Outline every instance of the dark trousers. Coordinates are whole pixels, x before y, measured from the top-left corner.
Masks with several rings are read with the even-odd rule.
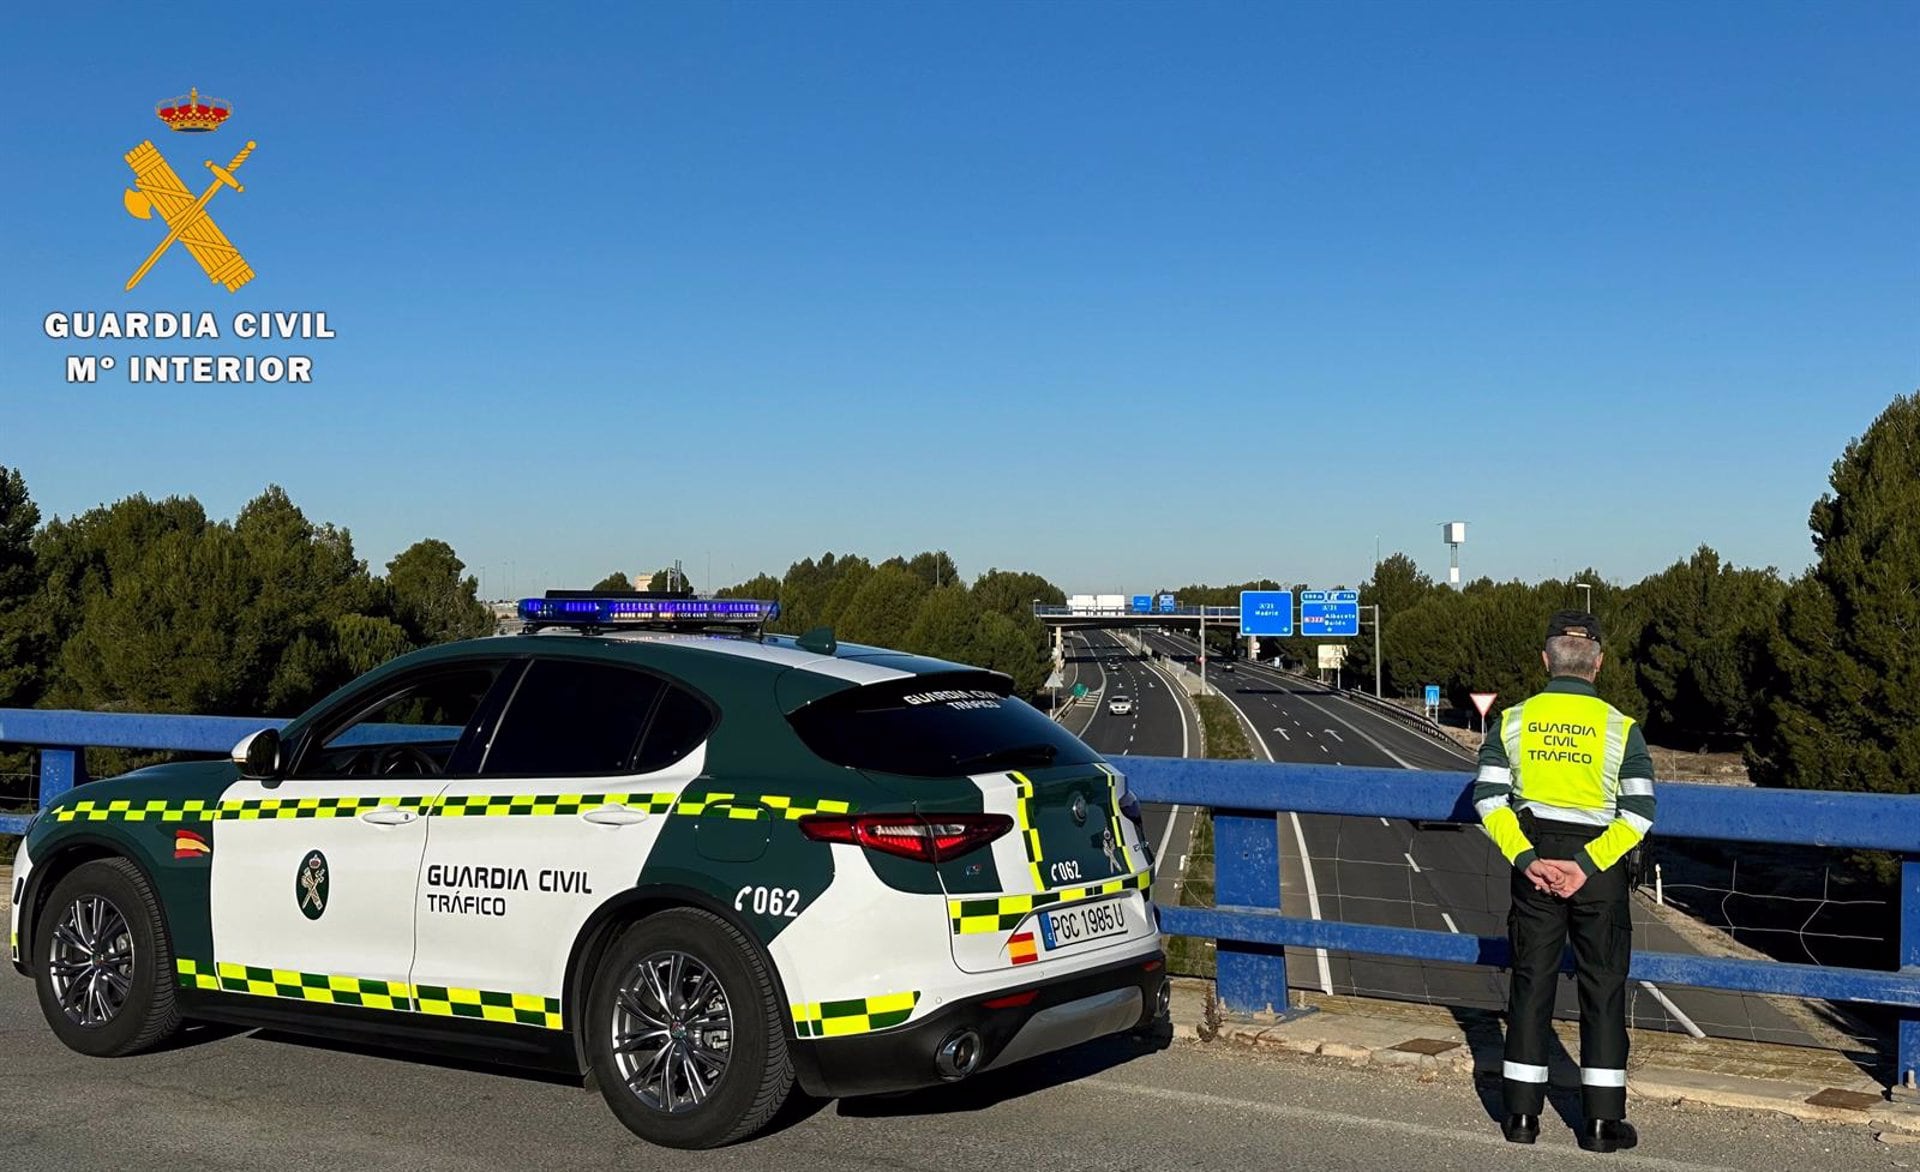
[[[1625,1070],[1628,1053],[1625,988],[1631,948],[1629,889],[1624,863],[1591,876],[1569,900],[1537,891],[1521,869],[1513,869],[1509,927],[1512,961],[1503,1086],[1507,1113],[1540,1115],[1546,1097],[1553,1008],[1564,948],[1570,937],[1575,956],[1580,1015],[1582,1095],[1585,1117],[1590,1120],[1621,1120],[1626,1114]],[[1526,829],[1542,860],[1567,860],[1602,829],[1526,818]]]

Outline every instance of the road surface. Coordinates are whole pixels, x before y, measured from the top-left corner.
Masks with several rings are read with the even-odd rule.
[[[434,1172],[668,1170],[947,1172],[957,1169],[1175,1168],[1201,1171],[1299,1167],[1329,1172],[1393,1169],[1474,1172],[1561,1167],[1581,1159],[1565,1123],[1549,1116],[1538,1148],[1505,1145],[1485,1103],[1497,1090],[1451,1074],[1424,1086],[1402,1071],[1352,1068],[1309,1058],[1271,1058],[1183,1043],[1164,1050],[1114,1039],[945,1089],[896,1098],[801,1105],[761,1140],[717,1152],[688,1153],[648,1147],[620,1127],[597,1095],[573,1083],[306,1042],[284,1034],[205,1031],[167,1052],[119,1060],[86,1059],[61,1048],[40,1017],[29,981],[0,971],[0,1136],[9,1172],[89,1172],[151,1166],[209,1172],[334,1172]],[[1893,1167],[1913,1149],[1879,1146],[1867,1128],[1800,1124],[1777,1116],[1711,1113],[1640,1104],[1641,1148],[1603,1161],[1622,1172],[1718,1172],[1738,1169],[1801,1172]]]

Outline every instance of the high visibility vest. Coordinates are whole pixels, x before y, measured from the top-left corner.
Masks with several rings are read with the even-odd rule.
[[[1504,712],[1500,734],[1512,774],[1512,804],[1547,819],[1604,826],[1615,819],[1620,788],[1620,772],[1633,720],[1598,697],[1562,692],[1543,692]]]

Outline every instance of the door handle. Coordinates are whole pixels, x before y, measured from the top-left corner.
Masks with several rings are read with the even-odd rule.
[[[621,804],[612,804],[598,807],[582,812],[581,817],[585,820],[599,825],[620,826],[636,824],[645,821],[650,815],[650,811],[643,809],[635,809]]]
[[[378,825],[406,825],[420,817],[415,811],[397,807],[385,806],[370,809],[360,814],[360,818],[364,821]]]

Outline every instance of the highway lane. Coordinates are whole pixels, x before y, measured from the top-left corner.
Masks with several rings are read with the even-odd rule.
[[[131,1167],[177,1167],[202,1172],[334,1172],[438,1172],[660,1170],[947,1172],[954,1168],[1179,1168],[1205,1172],[1306,1166],[1318,1172],[1365,1172],[1385,1168],[1462,1172],[1537,1169],[1579,1157],[1567,1125],[1550,1116],[1536,1148],[1505,1145],[1482,1097],[1489,1089],[1460,1076],[1422,1083],[1414,1073],[1181,1043],[1160,1051],[1118,1037],[940,1089],[895,1098],[796,1104],[763,1139],[710,1153],[652,1148],[632,1137],[579,1081],[526,1076],[499,1069],[421,1061],[406,1054],[316,1043],[273,1032],[192,1031],[168,1050],[121,1060],[86,1059],[61,1047],[42,1020],[29,982],[8,971],[0,974],[0,1075],[6,1167],[14,1172],[114,1172]],[[1642,1172],[1704,1172],[1759,1168],[1787,1172],[1889,1166],[1889,1152],[1866,1127],[1799,1124],[1773,1115],[1684,1111],[1651,1102],[1634,1107],[1643,1146],[1605,1159],[1606,1166]]]
[[[1293,914],[1313,914],[1344,921],[1488,935],[1504,935],[1509,904],[1509,868],[1484,835],[1471,828],[1420,828],[1404,820],[1302,815],[1290,839],[1291,818],[1282,817],[1283,842],[1303,842],[1312,867],[1287,866],[1282,895]],[[1216,673],[1210,660],[1209,681],[1246,716],[1272,758],[1278,761],[1471,772],[1472,757],[1333,690],[1262,665],[1237,662],[1234,674]],[[1505,1006],[1505,974],[1475,967],[1329,953],[1288,973],[1295,986],[1489,1009]],[[1814,1045],[1803,1024],[1762,998],[1700,990],[1641,986],[1629,987],[1632,1023],[1643,1028],[1685,1029],[1688,1021],[1711,1035]],[[1696,948],[1635,900],[1636,946],[1651,950],[1693,953]],[[1193,654],[1195,644],[1175,636],[1156,636],[1153,645],[1172,653]],[[1563,980],[1557,1009],[1570,1017],[1578,1008],[1571,982]]]
[[[1168,678],[1133,653],[1110,632],[1095,630],[1078,633],[1079,644],[1101,667],[1104,693],[1093,697],[1092,714],[1080,735],[1093,749],[1110,758],[1137,755],[1179,757],[1199,748],[1189,704]],[[1142,811],[1147,833],[1156,855],[1154,898],[1174,903],[1192,829],[1194,810],[1147,803]],[[1132,702],[1130,712],[1112,713],[1108,705],[1121,696]]]

